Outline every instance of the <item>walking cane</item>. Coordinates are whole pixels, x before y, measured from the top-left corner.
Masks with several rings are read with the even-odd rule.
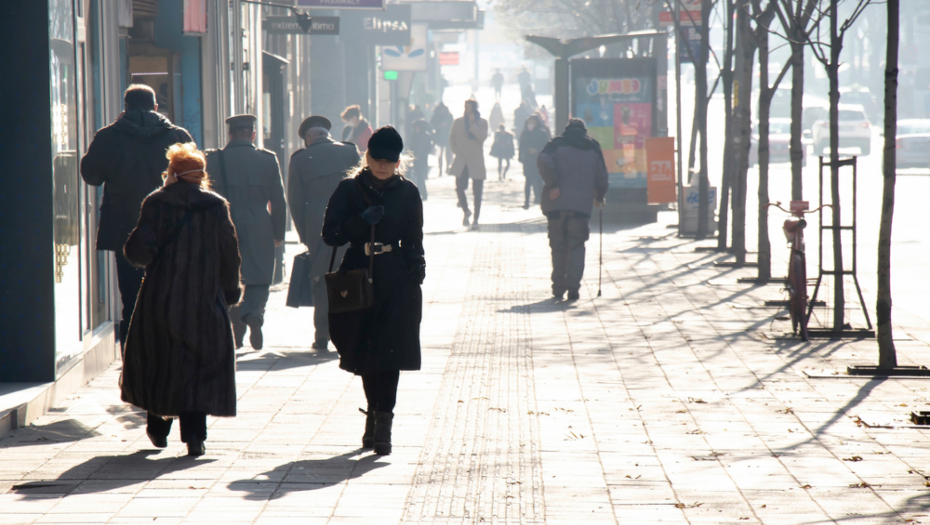
[[[602,293],[601,285],[602,283],[602,274],[603,252],[603,208],[599,208],[599,277],[597,297],[601,297]]]

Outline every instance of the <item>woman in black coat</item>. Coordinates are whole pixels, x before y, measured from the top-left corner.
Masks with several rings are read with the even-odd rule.
[[[324,243],[334,247],[350,244],[339,268],[340,272],[370,267],[365,245],[370,242],[372,225],[375,229],[373,276],[375,305],[367,310],[329,314],[330,336],[340,355],[340,368],[361,376],[368,404],[363,447],[373,447],[376,454],[391,454],[391,432],[400,370],[419,370],[421,365],[419,333],[422,305],[421,285],[425,277],[422,204],[416,186],[398,173],[403,142],[394,127],[386,126],[376,131],[370,139],[364,165],[355,176],[342,181],[331,197],[326,210],[322,232]]]
[[[206,416],[236,416],[235,351],[228,306],[240,300],[240,258],[235,228],[231,220],[228,202],[208,189],[205,157],[193,143],[172,145],[168,150],[169,163],[164,187],[150,194],[143,202],[138,222],[124,246],[125,257],[133,265],[145,269],[145,275],[131,319],[123,355],[123,367],[120,384],[122,400],[148,411],[147,434],[155,447],[166,448],[172,417],[180,418],[181,440],[187,444],[189,455],[198,456],[205,452]]]

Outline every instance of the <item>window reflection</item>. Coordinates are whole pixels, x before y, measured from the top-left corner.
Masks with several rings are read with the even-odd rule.
[[[56,375],[61,373],[71,360],[81,353],[81,301],[79,255],[77,247],[79,243],[79,197],[77,147],[77,83],[75,63],[73,5],[70,0],[49,0],[50,71],[51,138],[53,169],[53,191],[55,262],[55,323]]]

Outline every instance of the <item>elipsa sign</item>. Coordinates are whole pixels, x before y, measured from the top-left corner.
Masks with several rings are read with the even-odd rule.
[[[342,13],[342,36],[352,39],[357,39],[361,44],[371,46],[411,46],[411,6],[402,4],[390,4],[384,12],[365,12],[359,11]]]
[[[339,35],[340,31],[340,17],[331,17],[313,16],[311,22],[311,28],[309,33],[305,33],[297,21],[296,17],[282,16],[268,16],[263,22],[263,28],[266,33],[271,34],[286,34],[335,35]]]
[[[385,0],[298,0],[297,7],[325,9],[356,10],[385,10]]]

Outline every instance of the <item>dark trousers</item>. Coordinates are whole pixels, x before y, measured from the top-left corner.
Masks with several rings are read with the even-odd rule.
[[[528,207],[530,203],[530,198],[531,192],[535,193],[535,198],[534,203],[538,205],[541,201],[541,197],[543,188],[543,179],[537,174],[527,174],[524,167],[525,179],[525,185],[524,189],[525,193],[525,203]]]
[[[458,198],[458,206],[467,213],[469,210],[466,193],[469,184],[470,178],[467,173],[467,168],[463,175],[456,178],[456,190]],[[474,213],[474,221],[477,222],[480,215],[481,205],[483,193],[483,180],[472,180],[472,186],[475,212]]]
[[[506,174],[510,167],[510,159],[502,158],[498,158],[498,167],[499,179],[502,180],[506,177]],[[506,167],[503,166],[506,162]]]
[[[125,258],[123,254],[120,252],[116,254],[116,266],[118,285],[121,297],[122,305],[122,309],[121,318],[119,326],[119,339],[122,347],[124,347],[132,315],[137,297],[145,274],[144,269],[132,266]]]
[[[187,412],[179,414],[181,441],[187,443],[189,438],[196,438],[202,441],[206,441],[207,436],[206,413],[202,412]],[[172,425],[173,419],[169,418],[165,418],[148,412],[147,417],[147,432],[156,437],[163,438],[168,436]]]
[[[330,339],[328,312],[328,298],[326,285],[324,277],[320,276],[315,278],[312,284],[313,302],[313,315],[315,331],[315,344],[319,345],[323,345],[328,343]]]
[[[243,288],[242,301],[237,305],[229,308],[233,316],[244,321],[251,316],[255,316],[263,322],[265,308],[270,295],[269,285],[245,285]]]
[[[589,217],[579,213],[568,211],[558,211],[548,214],[548,234],[552,260],[552,289],[555,294],[578,291],[583,277],[585,256],[585,243],[589,237]]]
[[[399,371],[382,371],[362,376],[363,387],[367,399],[369,412],[393,412],[396,402],[397,389],[399,380]]]

